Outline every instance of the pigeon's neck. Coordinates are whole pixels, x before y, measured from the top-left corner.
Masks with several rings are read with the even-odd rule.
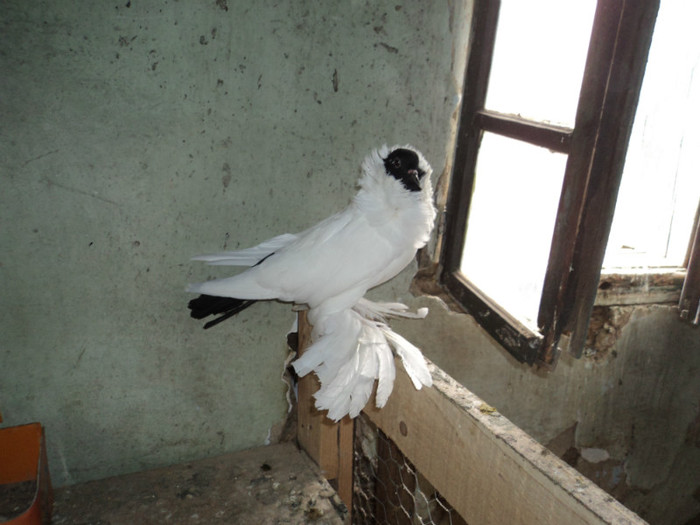
[[[397,212],[408,204],[410,200],[415,200],[415,196],[411,195],[400,187],[400,183],[391,177],[384,174],[377,176],[377,174],[365,172],[359,182],[360,187],[355,200],[357,205],[361,207],[363,212],[371,215],[375,213],[382,214]]]
[[[386,234],[387,238],[402,239],[421,246],[427,242],[435,217],[435,211],[432,201],[432,193],[430,181],[427,177],[423,182],[423,189],[419,192],[411,192],[402,187],[399,181],[383,174],[379,177],[375,177],[370,173],[365,173],[360,180],[361,187],[354,200],[354,204],[358,209],[359,213],[366,217],[369,223]]]

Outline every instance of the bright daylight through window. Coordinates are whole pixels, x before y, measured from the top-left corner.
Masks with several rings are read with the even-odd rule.
[[[693,26],[700,17],[700,3],[662,1],[657,21],[627,157],[604,267],[614,267],[618,273],[634,268],[683,267],[700,197],[700,67],[700,35]],[[474,285],[534,332],[537,328],[537,318],[568,155],[486,132],[483,136],[477,160],[473,193],[460,270]],[[596,2],[591,0],[584,1],[538,0],[534,2],[502,0],[485,105],[488,110],[573,129]]]
[[[683,267],[700,198],[700,72],[700,35],[697,31],[697,21],[700,16],[700,2],[661,1],[634,124],[604,264],[604,268],[628,268]]]
[[[527,326],[535,331],[540,299],[567,156],[536,146],[486,133],[483,138],[477,163],[475,184],[462,259],[461,270],[476,286]],[[492,65],[486,99],[486,109],[573,128],[596,2],[592,0],[572,2],[556,0],[538,0],[535,10],[531,2],[505,0],[501,4]],[[519,269],[512,271],[514,263]]]

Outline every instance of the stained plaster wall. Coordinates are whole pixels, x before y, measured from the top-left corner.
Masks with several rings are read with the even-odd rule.
[[[292,3],[212,1],[28,2],[4,1],[0,35],[0,406],[5,426],[37,420],[46,424],[53,479],[59,485],[260,445],[273,439],[286,414],[285,387],[279,379],[287,352],[283,335],[294,320],[287,305],[261,303],[220,328],[206,332],[186,316],[184,284],[217,273],[187,262],[193,253],[248,245],[277,233],[301,229],[345,205],[352,194],[359,160],[381,141],[419,144],[440,176],[448,161],[469,18],[463,3],[383,2]],[[538,373],[515,362],[466,315],[450,312],[435,298],[410,299],[407,289],[414,267],[374,295],[431,307],[429,320],[398,322],[394,325],[440,366],[542,442],[547,443],[652,523],[680,523],[697,512],[698,421],[700,338],[667,308],[635,308],[607,355],[576,361],[564,355],[554,373]],[[604,449],[611,459],[589,464],[579,454],[586,449]]]
[[[274,439],[287,413],[286,388],[280,379],[287,354],[285,334],[295,318],[287,304],[258,304],[231,322],[206,332],[186,314],[184,284],[222,273],[188,262],[192,254],[250,245],[281,232],[301,230],[346,205],[353,194],[362,156],[383,142],[419,145],[439,176],[445,168],[461,88],[468,21],[465,2],[377,1],[324,2],[121,0],[111,2],[7,0],[0,15],[0,283],[0,409],[6,426],[37,420],[46,426],[51,472],[57,486],[260,445]],[[391,300],[406,294],[414,266],[385,290]]]
[[[700,513],[700,336],[698,329],[680,321],[676,309],[670,306],[613,307],[608,323],[596,333],[614,341],[601,354],[590,348],[589,356],[576,360],[564,352],[554,372],[537,371],[518,363],[483,330],[471,316],[448,309],[438,298],[422,297],[412,302],[413,307],[426,306],[431,310],[426,320],[393,322],[393,327],[423,349],[425,354],[445,371],[621,501],[653,524],[684,525]]]

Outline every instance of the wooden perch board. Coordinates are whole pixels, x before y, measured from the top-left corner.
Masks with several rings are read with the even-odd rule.
[[[363,412],[392,440],[417,469],[470,525],[494,524],[545,525],[612,524],[617,525],[637,525],[647,523],[548,450],[433,364],[429,363],[434,383],[432,388],[415,390],[400,361],[395,359],[397,373],[393,392],[384,408],[377,409],[372,398]],[[310,374],[300,381],[298,439],[300,444],[319,465],[329,480],[334,480],[342,500],[350,505],[352,493],[352,421],[347,418],[335,425],[314,407],[312,395],[318,387],[317,379]],[[304,315],[300,315],[300,349],[309,344],[309,328]]]
[[[323,474],[331,483],[337,491],[341,499],[350,510],[352,499],[353,422],[349,417],[343,418],[339,423],[335,423],[326,417],[325,412],[320,412],[315,408],[313,394],[318,390],[320,386],[315,374],[311,373],[299,379],[298,390],[298,408],[297,439],[302,449],[317,463]],[[300,355],[310,343],[310,327],[306,319],[306,312],[302,311],[299,315],[299,347]]]
[[[390,437],[414,465],[470,525],[511,523],[533,525],[617,524],[640,524],[647,523],[549,451],[468,390],[430,363],[434,386],[417,392],[397,359],[397,375],[393,393],[385,407],[379,410],[370,402],[365,409],[365,414]]]

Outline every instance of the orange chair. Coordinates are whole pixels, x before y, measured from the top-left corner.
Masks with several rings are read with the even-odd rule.
[[[9,484],[35,480],[36,488],[33,500],[30,506],[20,515],[3,523],[3,525],[37,525],[50,523],[53,500],[52,488],[48,468],[44,432],[40,423],[32,423],[26,425],[4,428],[0,428],[0,484]]]

